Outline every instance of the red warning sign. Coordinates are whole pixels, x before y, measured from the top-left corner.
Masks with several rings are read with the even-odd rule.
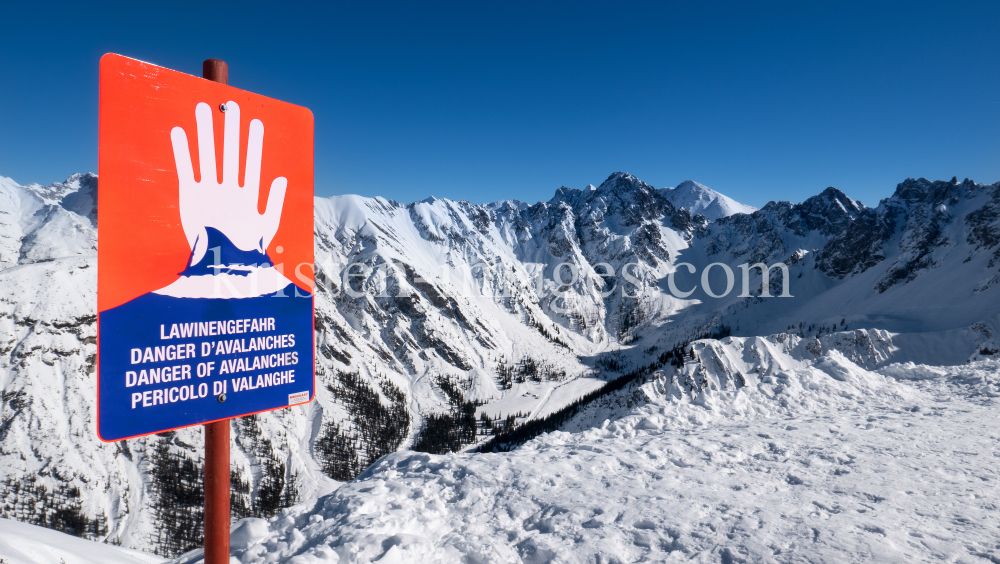
[[[98,432],[103,440],[116,440],[308,402],[314,394],[312,295],[313,279],[313,116],[308,109],[111,53],[102,58],[100,70],[100,139],[98,209]]]

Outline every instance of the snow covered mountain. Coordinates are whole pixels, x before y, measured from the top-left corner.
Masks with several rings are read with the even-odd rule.
[[[873,208],[865,207],[831,187],[799,204],[772,202],[750,215],[736,215],[718,220],[697,233],[691,248],[681,256],[701,271],[711,262],[723,262],[739,273],[738,264],[762,262],[771,265],[779,261],[788,265],[793,299],[738,298],[735,291],[726,299],[709,299],[701,288],[692,297],[704,300],[688,312],[692,316],[698,313],[717,319],[744,334],[767,334],[803,324],[828,332],[843,321],[850,326],[877,327],[904,334],[965,328],[983,321],[1000,328],[999,299],[991,294],[1000,273],[1000,185],[983,185],[968,181],[934,182],[910,179],[900,184],[894,195]],[[780,273],[771,276],[771,295],[781,295]],[[726,285],[720,269],[715,269],[715,288]],[[754,272],[750,288],[760,288],[759,276]]]
[[[627,173],[615,173],[598,186],[582,190],[560,188],[550,200],[532,205],[511,201],[480,205],[432,198],[406,205],[384,199],[341,196],[315,201],[317,400],[311,404],[233,421],[233,504],[236,517],[271,517],[279,508],[328,493],[388,453],[407,448],[433,453],[462,449],[491,438],[511,444],[515,425],[548,420],[581,427],[602,422],[579,414],[610,402],[636,407],[623,385],[661,378],[661,390],[671,389],[664,372],[691,354],[706,356],[713,340],[688,343],[702,337],[778,335],[797,343],[796,360],[755,361],[769,345],[739,340],[739,352],[714,353],[714,362],[735,368],[715,384],[696,371],[683,376],[702,389],[740,387],[769,370],[776,379],[802,368],[809,349],[837,352],[866,372],[891,362],[954,364],[991,357],[1000,347],[1000,277],[1000,185],[908,180],[875,208],[866,208],[832,187],[800,204],[773,201],[759,210],[730,214],[736,203],[716,195],[697,213],[668,190],[658,190]],[[0,179],[0,368],[0,515],[171,556],[199,544],[202,430],[194,428],[113,444],[99,443],[95,433],[96,176],[78,175],[48,188]],[[771,272],[768,288],[772,297],[762,296],[760,272],[750,268],[744,297],[741,263],[786,264],[788,293],[779,267]],[[714,221],[705,215],[714,201],[727,212]],[[727,285],[726,267],[734,274],[732,291],[717,299]]]
[[[693,215],[702,215],[710,221],[740,213],[749,214],[758,209],[736,201],[697,182],[690,180],[686,180],[674,188],[665,188],[660,191],[675,207],[685,209]]]

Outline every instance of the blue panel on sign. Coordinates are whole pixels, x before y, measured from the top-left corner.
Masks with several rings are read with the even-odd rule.
[[[109,441],[307,402],[314,394],[312,297],[291,286],[283,292],[252,298],[236,299],[179,298],[150,293],[100,314],[102,339],[100,345],[101,366],[99,435]],[[225,394],[225,401],[219,402],[219,394]]]

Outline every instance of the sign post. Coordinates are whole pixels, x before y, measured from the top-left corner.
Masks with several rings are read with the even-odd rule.
[[[109,442],[199,425],[205,427],[205,564],[229,564],[230,489],[230,419],[310,402],[315,392],[313,321],[313,116],[308,109],[230,87],[226,62],[215,59],[204,60],[202,79],[118,55],[108,54],[101,58],[99,185],[97,432],[101,439]]]
[[[204,488],[204,503],[205,517],[204,524],[205,564],[229,564],[230,544],[229,532],[231,515],[230,500],[231,489],[230,480],[230,423],[228,419],[204,424],[205,451]],[[219,83],[228,85],[228,64],[218,59],[208,59],[203,62],[203,78]]]

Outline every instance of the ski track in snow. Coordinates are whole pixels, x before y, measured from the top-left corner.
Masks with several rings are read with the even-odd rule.
[[[891,365],[885,372],[905,373],[916,380],[899,381],[857,368],[847,380],[816,389],[785,384],[786,393],[771,387],[774,408],[786,407],[787,416],[745,417],[660,395],[621,419],[578,433],[556,432],[537,438],[512,453],[442,455],[402,452],[385,457],[362,476],[328,496],[285,510],[270,522],[245,520],[233,552],[243,563],[396,562],[765,562],[995,562],[1000,560],[1000,508],[997,503],[1000,424],[996,414],[1000,362],[986,361],[953,368]],[[832,401],[814,412],[804,408],[825,395]],[[194,553],[178,563],[199,561]],[[876,393],[851,395],[864,387]]]

